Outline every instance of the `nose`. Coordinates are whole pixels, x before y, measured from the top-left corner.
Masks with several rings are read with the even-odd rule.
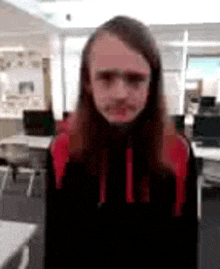
[[[117,99],[123,99],[127,98],[128,94],[128,92],[125,81],[121,78],[118,78],[115,83],[114,85],[114,89],[113,92],[114,96],[113,97]]]

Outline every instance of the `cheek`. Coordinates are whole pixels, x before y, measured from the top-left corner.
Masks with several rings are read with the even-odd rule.
[[[96,106],[97,107],[102,109],[106,107],[107,103],[107,98],[102,97],[104,96],[96,95],[98,96],[94,96],[94,99]]]
[[[131,99],[134,103],[134,105],[135,105],[137,109],[142,109],[146,106],[148,98],[148,91],[143,91],[143,92],[136,94],[134,94],[131,98]]]
[[[97,90],[93,90],[92,93],[94,102],[97,108],[102,109],[104,109],[106,106],[108,102],[108,98],[96,87],[97,88],[92,88]]]

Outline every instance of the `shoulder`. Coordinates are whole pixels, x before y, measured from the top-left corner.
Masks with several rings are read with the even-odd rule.
[[[69,134],[65,132],[60,133],[59,135],[55,136],[54,140],[52,141],[50,149],[51,149],[52,154],[56,151],[61,149],[62,148],[67,147],[69,144]]]

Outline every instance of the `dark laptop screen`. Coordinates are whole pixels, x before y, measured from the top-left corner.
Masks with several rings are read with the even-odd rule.
[[[220,117],[216,116],[212,117],[213,116],[200,116],[196,115],[194,119],[193,133],[193,137],[201,138],[220,139]]]
[[[25,110],[23,113],[23,121],[25,132],[28,135],[37,135],[41,136],[54,135],[54,128],[55,128],[53,115],[52,112],[48,111],[35,111]]]
[[[215,105],[215,101],[216,97],[204,96],[202,98],[201,96],[200,107],[214,107]]]
[[[176,129],[179,130],[183,130],[184,128],[185,115],[173,115],[172,118],[173,122],[174,121]]]

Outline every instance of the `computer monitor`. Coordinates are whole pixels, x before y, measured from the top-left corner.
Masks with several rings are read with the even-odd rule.
[[[173,122],[174,121],[176,129],[179,130],[184,130],[185,124],[184,126],[185,119],[185,115],[173,115],[172,118]]]
[[[200,103],[200,107],[206,108],[207,107],[215,107],[215,103],[216,97],[206,96],[202,96],[201,99]]]
[[[55,123],[53,115],[54,114],[50,111],[42,111],[38,110],[34,111],[30,110],[24,110],[23,113],[23,122],[25,133],[26,135],[37,136],[48,136],[55,135]]]
[[[195,115],[194,120],[193,133],[193,137],[197,140],[203,140],[207,139],[214,140],[220,140],[220,117],[218,116],[203,116]]]

